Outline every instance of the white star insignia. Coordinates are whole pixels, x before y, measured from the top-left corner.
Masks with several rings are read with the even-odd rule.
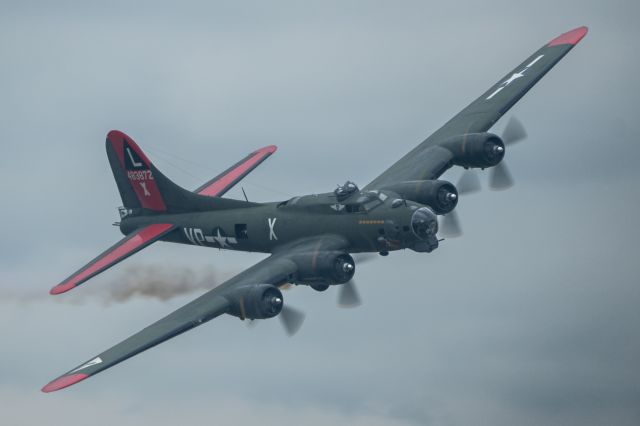
[[[515,73],[508,79],[504,82],[503,83],[505,86],[510,84],[512,82],[519,78],[524,77],[524,71],[526,71],[526,68],[520,72],[516,73]]]
[[[227,238],[221,235],[220,230],[219,228],[217,231],[217,236],[215,236],[213,237],[215,241],[219,244],[221,248],[226,247],[228,246],[227,242]]]

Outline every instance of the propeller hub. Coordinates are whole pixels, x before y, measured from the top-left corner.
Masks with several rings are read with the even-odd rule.
[[[347,273],[348,273],[354,270],[354,265],[350,263],[346,262],[342,265],[342,267],[343,271]]]
[[[453,193],[448,193],[446,197],[448,201],[456,201],[458,197],[457,194]]]
[[[504,151],[504,147],[500,146],[495,146],[493,149],[495,154],[502,154]]]

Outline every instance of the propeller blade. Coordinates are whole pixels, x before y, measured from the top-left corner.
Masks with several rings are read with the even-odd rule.
[[[286,283],[279,286],[280,291],[281,290],[288,290],[292,288],[293,286],[293,284],[291,283]]]
[[[358,265],[359,265],[367,263],[379,257],[380,256],[376,253],[370,253],[365,252],[361,253],[355,253],[351,254],[357,266]]]
[[[491,169],[490,178],[490,185],[491,189],[496,190],[504,190],[510,188],[514,183],[513,179],[504,161],[502,161],[496,166]]]
[[[455,210],[454,210],[449,213],[440,217],[442,218],[440,224],[439,228],[443,237],[452,238],[462,235],[462,232],[457,214]]]
[[[526,138],[527,134],[525,129],[523,125],[518,119],[513,116],[511,116],[509,121],[502,134],[502,139],[505,145],[513,144],[522,140]]]
[[[345,308],[351,308],[356,307],[361,305],[361,301],[354,282],[355,281],[351,280],[346,283],[340,286],[338,296],[338,306]]]
[[[474,171],[470,170],[465,170],[458,181],[456,187],[458,191],[459,195],[469,194],[475,192],[479,191],[481,188],[480,182],[478,176]]]
[[[292,336],[299,330],[303,323],[305,318],[305,314],[298,310],[285,305],[279,315],[279,317],[288,335]]]

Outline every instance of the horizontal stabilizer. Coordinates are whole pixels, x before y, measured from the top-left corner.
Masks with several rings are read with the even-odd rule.
[[[201,186],[193,192],[199,194],[214,197],[220,197],[229,190],[277,150],[276,145],[270,145],[255,151],[225,171]]]
[[[53,295],[66,292],[76,287],[84,282],[151,244],[159,239],[175,228],[175,225],[169,224],[152,224],[131,233],[104,252],[66,279],[51,289],[49,293]]]

